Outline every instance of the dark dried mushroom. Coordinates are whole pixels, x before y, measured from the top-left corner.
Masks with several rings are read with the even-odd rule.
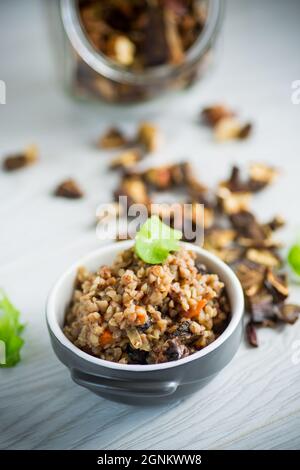
[[[178,360],[189,355],[189,351],[187,347],[183,344],[182,344],[178,338],[174,338],[174,339],[167,340],[167,341],[164,346],[165,350],[165,356],[167,361],[171,361]]]
[[[278,170],[272,167],[265,164],[259,163],[250,165],[249,176],[249,186],[253,192],[258,191],[264,188],[274,182],[278,175]]]
[[[258,342],[256,330],[255,326],[251,321],[247,323],[246,328],[246,336],[249,344],[254,347],[258,347]]]
[[[129,345],[127,346],[128,362],[130,364],[147,364],[147,362],[148,352],[144,351],[140,349],[135,349]]]
[[[185,321],[181,323],[180,323],[176,330],[172,334],[171,336],[176,337],[185,338],[189,338],[191,337],[190,326],[190,321]]]
[[[249,136],[252,132],[253,128],[253,124],[249,122],[241,126],[240,131],[238,135],[238,138],[241,139],[245,139],[249,137]]]
[[[10,155],[5,158],[3,162],[3,169],[8,172],[17,170],[30,165],[36,163],[38,159],[38,148],[34,145],[29,145],[23,152],[16,154]]]
[[[266,269],[264,266],[258,266],[245,261],[239,263],[235,265],[235,271],[242,285],[244,292],[247,297],[251,297],[257,294],[261,289],[263,285],[265,277],[265,273]]]
[[[121,147],[125,145],[127,145],[128,141],[127,139],[122,132],[122,131],[117,128],[114,127],[109,129],[100,137],[98,144],[99,147],[105,149],[112,149]]]
[[[285,221],[284,218],[278,215],[277,215],[269,222],[266,225],[267,228],[272,231],[275,231],[281,228],[285,225]]]
[[[272,296],[263,292],[251,297],[249,300],[251,308],[251,321],[256,324],[266,327],[274,327],[278,319],[278,315],[279,309],[278,305],[274,304]]]
[[[78,199],[83,197],[83,193],[80,187],[77,182],[73,179],[67,179],[58,185],[54,193],[55,196],[60,197],[72,199]]]
[[[201,116],[204,122],[210,126],[213,127],[221,120],[225,118],[230,118],[234,116],[235,114],[233,111],[226,106],[221,104],[216,104],[211,106],[207,107],[202,110]]]
[[[265,232],[263,228],[257,221],[254,215],[250,211],[242,210],[232,214],[231,213],[230,220],[233,226],[239,234],[246,238],[252,239],[256,241],[261,241],[265,239]]]
[[[194,44],[202,30],[208,14],[207,9],[196,0],[183,1],[179,0],[154,0],[143,2],[139,0],[123,1],[102,0],[99,8],[99,1],[93,0],[88,1],[80,0],[79,5],[79,12],[83,26],[92,45],[99,52],[106,55],[121,66],[138,70],[170,63],[182,63],[186,51]]]
[[[274,303],[279,303],[284,301],[288,297],[289,293],[287,282],[287,277],[286,273],[282,274],[275,273],[272,269],[268,269],[264,283],[267,290],[272,295]]]

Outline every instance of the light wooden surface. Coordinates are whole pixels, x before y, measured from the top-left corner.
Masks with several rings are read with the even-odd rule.
[[[275,213],[286,214],[289,224],[281,236],[289,243],[294,239],[300,226],[299,204],[300,106],[291,104],[291,81],[300,79],[299,58],[299,1],[229,1],[218,66],[202,85],[173,99],[130,109],[76,103],[65,95],[58,83],[47,14],[41,1],[1,1],[0,78],[7,84],[7,105],[0,105],[0,154],[21,149],[29,143],[36,142],[41,150],[41,163],[35,167],[10,175],[0,174],[0,283],[20,309],[27,324],[22,362],[14,369],[0,371],[0,449],[7,449],[154,449],[227,449],[300,448],[300,364],[292,361],[293,347],[300,338],[300,323],[283,331],[260,331],[260,349],[251,350],[243,342],[236,357],[208,386],[185,401],[158,408],[134,408],[104,401],[72,383],[67,370],[59,363],[51,349],[45,324],[44,307],[48,291],[57,277],[73,260],[99,245],[95,235],[94,214],[98,203],[108,201],[118,178],[105,170],[110,157],[96,150],[92,144],[102,130],[113,121],[133,133],[139,118],[153,119],[160,124],[166,136],[165,148],[152,161],[177,160],[188,157],[193,161],[201,177],[212,184],[227,173],[231,161],[243,165],[254,160],[272,162],[285,170],[277,184],[258,198],[255,205],[261,216],[268,219]],[[202,105],[219,100],[227,102],[255,121],[256,133],[249,142],[215,145],[208,131],[197,125],[197,117]],[[52,188],[66,176],[75,176],[86,190],[87,197],[81,201],[58,200],[51,197]],[[293,287],[293,300],[300,302],[299,288]]]

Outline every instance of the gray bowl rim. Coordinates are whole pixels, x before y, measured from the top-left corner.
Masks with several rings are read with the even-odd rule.
[[[231,314],[231,319],[228,325],[222,334],[214,341],[203,349],[184,358],[174,361],[157,364],[147,365],[142,365],[122,364],[97,358],[83,351],[73,344],[64,334],[59,324],[56,316],[55,307],[56,297],[57,293],[71,274],[75,273],[77,268],[84,265],[94,258],[112,249],[115,254],[129,248],[134,244],[134,240],[127,240],[106,245],[85,255],[72,264],[58,279],[55,283],[50,292],[46,304],[46,320],[49,330],[62,345],[81,359],[108,369],[111,369],[132,372],[143,372],[175,368],[204,357],[219,347],[230,338],[238,326],[242,318],[244,311],[244,297],[242,288],[240,282],[232,269],[228,266],[216,256],[204,249],[190,243],[181,242],[181,245],[186,249],[196,252],[200,257],[204,257],[211,265],[215,265],[219,267],[221,271],[225,272],[230,279],[236,299],[236,308]]]

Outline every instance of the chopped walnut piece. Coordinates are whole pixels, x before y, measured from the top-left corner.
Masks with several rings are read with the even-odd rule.
[[[127,144],[128,144],[128,140],[120,130],[114,127],[109,129],[100,137],[98,144],[99,147],[105,149],[112,149],[121,147]]]
[[[81,189],[75,180],[71,179],[68,179],[59,184],[54,193],[55,196],[72,199],[76,199],[81,198],[83,197],[83,193]]]
[[[126,169],[134,166],[140,161],[142,156],[141,155],[140,151],[135,149],[131,149],[124,152],[119,155],[112,160],[110,164],[110,168],[113,169],[121,168],[122,169]]]
[[[157,150],[160,144],[161,140],[161,135],[157,127],[154,125],[150,123],[146,122],[140,124],[140,126],[138,130],[137,137],[137,141],[142,144],[147,152],[152,152]]]
[[[38,159],[38,149],[36,145],[30,145],[21,153],[16,154],[6,157],[3,163],[3,169],[6,171],[14,171],[30,165],[36,163]]]
[[[107,45],[107,49],[106,52],[109,57],[117,62],[122,65],[127,66],[131,65],[133,63],[135,54],[135,49],[136,49],[134,44],[127,36],[123,35],[114,35],[109,38]]]
[[[234,117],[235,113],[227,107],[225,105],[218,104],[211,106],[210,106],[203,109],[201,115],[204,122],[214,128],[216,124],[223,119],[228,118],[230,118]]]

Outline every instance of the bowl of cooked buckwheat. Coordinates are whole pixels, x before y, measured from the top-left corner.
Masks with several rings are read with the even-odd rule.
[[[174,230],[168,228],[167,237],[175,233],[174,240],[154,241],[147,227],[148,220],[134,240],[128,240],[104,246],[82,258],[61,276],[50,293],[47,304],[47,322],[53,348],[59,359],[68,367],[75,382],[108,399],[134,404],[157,404],[188,395],[203,386],[212,378],[232,359],[240,343],[244,307],[243,294],[239,281],[231,269],[216,256],[193,244],[180,242]]]

